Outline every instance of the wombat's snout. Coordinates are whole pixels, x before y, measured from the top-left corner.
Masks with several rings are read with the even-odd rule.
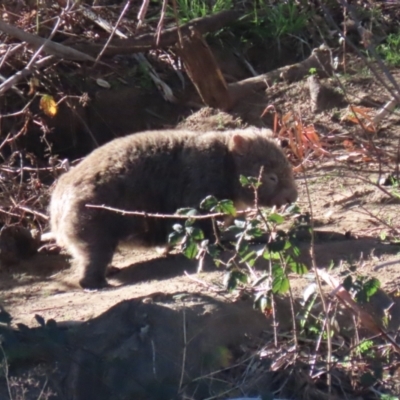
[[[293,203],[297,200],[298,196],[298,192],[296,188],[294,186],[293,188],[289,188],[281,190],[271,201],[271,205],[275,205],[279,208],[284,205]]]

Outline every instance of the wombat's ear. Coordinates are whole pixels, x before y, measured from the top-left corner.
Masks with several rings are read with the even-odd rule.
[[[230,141],[229,148],[231,151],[236,153],[240,155],[244,155],[248,150],[249,145],[248,140],[248,139],[238,134],[234,134],[231,139]]]

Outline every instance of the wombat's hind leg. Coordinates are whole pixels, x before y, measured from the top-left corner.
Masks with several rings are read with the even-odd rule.
[[[108,286],[107,285],[106,276],[106,271],[108,266],[111,262],[117,244],[108,243],[105,245],[102,243],[96,243],[95,245],[91,244],[92,245],[85,244],[75,245],[70,250],[73,256],[81,274],[83,275],[79,282],[81,287],[87,289],[96,289]]]

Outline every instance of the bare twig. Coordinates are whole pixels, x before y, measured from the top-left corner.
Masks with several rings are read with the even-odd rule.
[[[186,271],[184,271],[184,273],[188,278],[214,292],[222,294],[225,292],[225,289],[220,289],[214,285],[210,285],[210,284],[200,279],[195,277],[191,274],[190,274]]]
[[[13,400],[13,396],[11,392],[11,388],[9,378],[9,366],[7,358],[1,341],[0,342],[0,348],[3,358],[3,367],[4,371],[3,371],[6,382],[9,398],[11,400]]]
[[[307,198],[310,209],[310,220],[311,230],[310,228],[311,235],[310,254],[311,264],[315,274],[315,278],[317,283],[318,291],[322,304],[326,322],[327,344],[328,351],[327,358],[328,369],[327,376],[327,381],[330,394],[332,391],[332,377],[330,372],[332,359],[332,346],[331,329],[330,320],[329,309],[326,303],[325,297],[323,292],[320,278],[318,274],[318,269],[316,264],[315,253],[315,246],[314,225],[313,210],[310,192],[306,175],[304,168],[303,171],[303,177],[305,184]]]
[[[372,121],[373,126],[377,127],[381,122],[384,118],[385,119],[388,114],[392,114],[396,107],[398,103],[398,99],[393,98],[393,99],[386,103],[378,112],[375,116]]]
[[[203,215],[192,215],[170,214],[149,213],[142,211],[129,211],[112,207],[110,207],[103,205],[97,205],[85,204],[89,208],[102,209],[122,214],[123,215],[128,215],[146,217],[156,218],[177,219],[191,219],[198,220],[207,219],[226,216],[226,214],[222,213],[214,213]],[[256,210],[250,209],[245,210],[237,211],[237,214],[241,214],[241,215],[245,214],[249,212],[253,212]]]
[[[7,211],[0,207],[0,213],[6,214],[6,215],[14,217],[20,218],[22,217],[18,214],[17,214]]]
[[[396,82],[393,77],[380,59],[377,55],[373,48],[371,52],[377,60],[380,67],[393,85],[394,89],[389,86],[378,72],[378,71],[375,67],[368,59],[352,42],[347,36],[343,36],[345,41],[347,45],[351,47],[352,49],[363,61],[375,76],[376,78],[382,85],[392,96],[400,101],[400,93],[399,86]],[[323,3],[322,1],[317,1],[324,12],[326,20],[328,21],[331,26],[335,28],[339,32],[341,32],[340,28],[335,22],[333,17],[327,7]],[[353,20],[357,23],[359,21],[349,7],[349,12]],[[348,6],[345,1],[341,0],[336,0],[344,7]],[[371,45],[369,45],[367,50],[371,50]]]
[[[81,7],[80,5],[79,11],[86,17],[92,21],[106,31],[110,33],[112,32],[111,38],[112,36],[113,38],[114,34],[114,33],[120,37],[126,39],[127,37],[124,33],[118,30],[117,27],[119,25],[119,21],[117,22],[117,26],[113,29],[112,25],[97,14],[90,8],[86,6],[82,5]],[[125,13],[124,10],[123,13]]]
[[[38,61],[33,65],[27,66],[23,69],[7,79],[0,86],[0,96],[2,95],[11,88],[17,83],[24,78],[28,76],[33,73],[35,69],[39,69],[44,67],[48,65],[53,61],[54,57],[52,56],[47,56]],[[0,23],[1,25],[1,20]]]
[[[186,312],[185,308],[182,309],[182,313],[183,319],[182,318],[183,336],[183,351],[182,360],[181,373],[178,391],[180,391],[182,387],[185,373],[186,358],[187,342],[186,321]]]
[[[32,68],[37,64],[36,60],[40,54],[51,42],[51,40],[57,32],[61,22],[65,15],[69,8],[65,8],[57,19],[57,21],[52,31],[47,39],[43,39],[36,36],[23,31],[19,29],[0,20],[0,30],[2,30],[9,34],[13,34],[26,37],[23,39],[29,43],[29,39],[33,40],[36,45],[40,46],[34,54],[29,62],[23,70],[18,72],[13,76],[6,80],[0,87],[0,96],[22,78],[23,76],[28,75],[32,72]],[[46,56],[44,59],[40,60],[41,61],[46,60]]]
[[[22,48],[27,44],[23,43],[20,43],[14,46],[10,46],[8,47],[6,52],[2,58],[0,62],[0,69],[2,68],[7,58],[16,52],[21,48]]]
[[[162,34],[162,29],[164,25],[164,21],[166,12],[166,9],[168,4],[168,0],[163,0],[162,5],[162,7],[158,24],[156,30],[156,45],[159,46],[160,42],[161,32]],[[178,36],[180,35],[179,24],[178,20],[177,22]],[[175,8],[174,6],[174,10],[175,12]]]
[[[42,38],[36,35],[24,31],[5,22],[0,19],[0,30],[11,36],[15,37],[21,40],[26,42],[35,48],[39,48],[41,53],[42,50],[49,54],[54,55],[60,58],[79,61],[96,61],[93,57],[78,50],[63,45],[59,43],[53,42],[51,40]],[[57,22],[56,25],[58,29],[59,22]],[[57,19],[60,21],[61,16]]]
[[[93,66],[94,67],[95,67],[104,53],[107,47],[111,41],[123,17],[128,9],[130,5],[131,0],[128,0],[125,5],[113,29],[108,39],[103,48],[98,55]]]
[[[138,14],[137,18],[138,22],[136,29],[136,33],[139,30],[144,20],[147,13],[149,2],[151,0],[143,0],[142,3],[142,5],[138,13]]]
[[[49,219],[50,218],[46,215],[38,211],[34,210],[31,209],[25,206],[20,205],[16,204],[18,205],[15,205],[15,208],[29,213],[44,220],[44,221],[48,221]]]

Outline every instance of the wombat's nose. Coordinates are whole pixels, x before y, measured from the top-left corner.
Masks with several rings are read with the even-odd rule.
[[[295,188],[289,188],[291,189],[287,189],[283,190],[279,193],[272,199],[271,203],[279,208],[280,207],[286,204],[290,204],[295,202],[297,200],[298,194],[297,189]]]

